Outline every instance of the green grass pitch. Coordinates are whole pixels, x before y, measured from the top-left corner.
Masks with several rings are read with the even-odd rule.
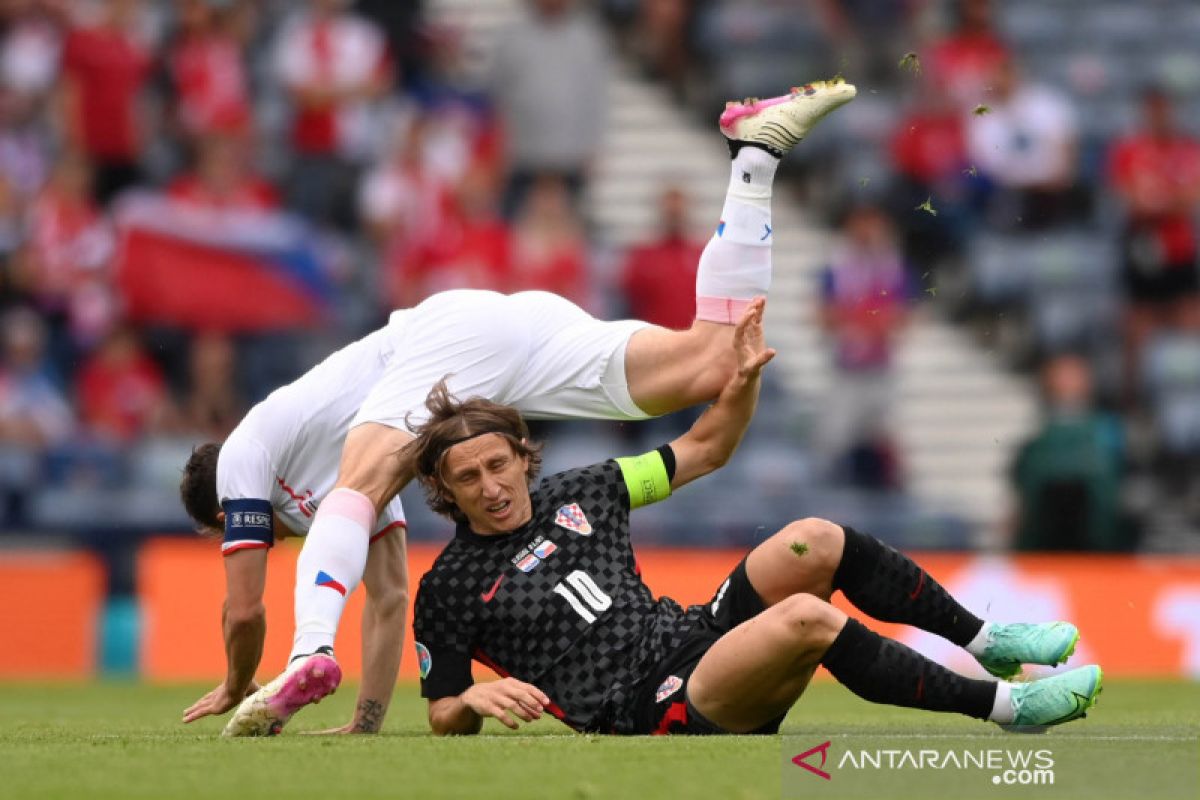
[[[1200,735],[1200,682],[1110,682],[1090,717],[1039,737],[1018,737],[968,719],[867,704],[830,681],[816,683],[793,710],[780,737],[642,737],[580,736],[549,718],[514,735],[492,720],[478,738],[434,739],[426,733],[424,707],[413,686],[400,686],[383,734],[375,737],[313,737],[298,732],[344,723],[354,699],[354,687],[346,686],[330,700],[297,716],[284,735],[267,740],[221,740],[217,735],[224,720],[208,720],[186,727],[178,722],[181,710],[207,687],[158,687],[135,684],[0,684],[0,798],[231,798],[578,798],[785,798],[786,748],[834,739],[860,748],[902,744],[915,748],[964,734],[973,746],[1001,747],[1014,742],[1096,756],[1105,747],[1120,764],[1106,784],[1114,798],[1172,797],[1193,778],[1171,777],[1163,764],[1184,752],[1200,764],[1200,753],[1187,738]],[[1059,785],[1053,795],[1036,786],[1008,793],[980,783],[978,797],[1071,797],[1070,786]],[[874,798],[898,797],[887,773],[872,778]],[[831,796],[832,785],[815,778],[810,797]],[[1100,800],[1105,794],[1088,791],[1087,800]],[[1131,753],[1128,743],[1144,745]]]

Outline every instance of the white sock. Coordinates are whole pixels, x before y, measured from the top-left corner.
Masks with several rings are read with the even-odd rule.
[[[697,300],[697,319],[725,324],[736,324],[749,301],[768,292],[771,280],[771,248],[773,240],[770,205],[774,175],[780,160],[760,148],[743,145],[731,165],[731,178],[720,222],[715,234],[705,247],[699,262],[696,286]]]
[[[1004,681],[998,681],[996,687],[996,694],[989,720],[1001,724],[1011,724],[1014,720],[1014,713],[1011,700],[1012,684]]]
[[[993,626],[994,623],[984,622],[979,631],[975,636],[965,647],[968,652],[974,656],[979,657],[983,654],[988,642],[988,636],[989,632]]]
[[[341,615],[349,596],[361,580],[366,564],[370,533],[376,518],[375,508],[369,498],[355,490],[340,488],[333,491],[321,502],[297,562],[295,594],[295,635],[290,659],[315,652],[320,647],[333,645]]]

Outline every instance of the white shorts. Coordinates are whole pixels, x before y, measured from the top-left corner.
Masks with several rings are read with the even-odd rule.
[[[649,324],[638,320],[600,321],[559,295],[539,291],[505,295],[483,290],[455,290],[437,294],[413,308],[394,312],[388,328],[392,336],[392,354],[384,374],[361,405],[351,427],[370,421],[401,429],[427,421],[425,399],[435,383],[446,377],[451,393],[460,399],[478,396],[516,408],[530,418],[635,420],[649,417],[631,399],[625,375],[625,348],[632,335]]]

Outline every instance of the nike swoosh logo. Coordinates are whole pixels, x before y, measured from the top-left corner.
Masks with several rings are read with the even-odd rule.
[[[1075,700],[1075,707],[1073,711],[1069,712],[1050,722],[1045,724],[1049,725],[1059,724],[1077,718],[1081,713],[1087,709],[1090,697],[1087,695],[1082,695],[1072,690],[1072,694]]]
[[[481,599],[485,603],[489,602],[493,599],[505,576],[502,573],[496,580],[489,591],[480,595]]]

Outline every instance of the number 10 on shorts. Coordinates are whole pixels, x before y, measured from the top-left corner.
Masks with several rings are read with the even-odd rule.
[[[577,570],[567,575],[565,579],[553,587],[553,591],[564,598],[579,615],[589,624],[596,622],[596,613],[600,613],[611,607],[612,600],[585,571]]]

